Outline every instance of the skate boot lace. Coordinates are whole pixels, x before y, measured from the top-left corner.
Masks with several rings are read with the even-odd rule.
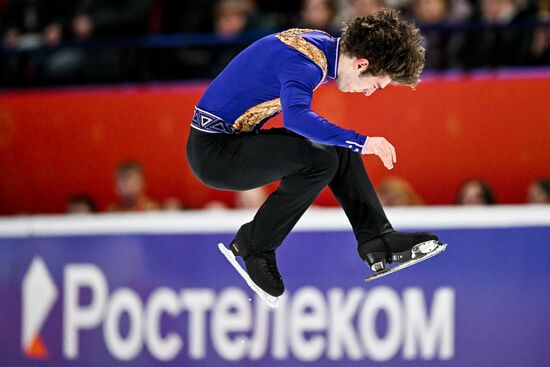
[[[273,253],[272,253],[265,256],[263,264],[274,279],[280,279],[281,277],[280,273],[278,271],[275,254]]]

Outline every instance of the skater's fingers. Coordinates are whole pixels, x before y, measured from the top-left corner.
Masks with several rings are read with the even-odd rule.
[[[387,169],[393,169],[393,164],[396,160],[395,148],[383,137],[370,137],[364,147],[363,146],[362,154],[374,154],[378,156],[382,161],[384,165]]]
[[[393,163],[397,162],[396,161],[396,158],[395,149],[391,143],[384,139],[383,146],[384,153],[389,164],[386,168],[391,169],[393,168]]]
[[[394,164],[396,161],[396,152],[394,146],[388,141],[384,139],[384,148],[388,153],[390,155],[390,159]]]
[[[385,166],[389,169],[392,169],[393,167],[393,160],[394,162],[393,156],[394,158],[393,153],[391,149],[391,145],[388,143],[387,143],[384,150],[385,152],[385,158],[387,165]]]
[[[384,165],[387,169],[392,169],[393,167],[391,156],[388,150],[382,150],[378,155],[379,157],[382,161]]]
[[[392,162],[395,163],[397,162],[396,151],[394,146],[390,143],[388,143],[389,145],[392,158]]]

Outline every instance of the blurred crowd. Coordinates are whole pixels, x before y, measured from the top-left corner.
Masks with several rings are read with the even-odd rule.
[[[126,160],[119,163],[116,168],[113,177],[113,190],[116,197],[116,200],[109,204],[105,210],[107,212],[137,212],[161,210],[168,211],[177,211],[189,209],[181,200],[175,197],[169,197],[162,201],[158,201],[149,197],[146,192],[146,178],[144,169],[141,163],[135,160]],[[203,209],[228,209],[232,208],[243,209],[255,209],[259,208],[270,192],[267,187],[262,187],[245,191],[235,192],[233,202],[229,206],[226,202],[212,200],[208,202],[204,205]],[[101,211],[92,196],[86,193],[76,193],[67,200],[66,212],[75,214],[94,213]]]
[[[367,16],[385,7],[400,9],[404,17],[416,23],[424,34],[427,51],[426,70],[459,70],[536,65],[550,65],[550,0],[278,0],[204,0],[200,1],[154,0],[0,0],[0,32],[2,39],[0,50],[0,86],[11,87],[83,83],[214,78],[227,63],[256,37],[283,29],[295,27],[320,29],[337,36],[344,21],[356,16]],[[117,198],[106,210],[113,211],[177,210],[186,209],[185,204],[175,197],[159,202],[147,196],[143,167],[137,161],[124,161],[118,166],[114,175],[114,188]],[[380,182],[376,189],[384,206],[424,205],[424,201],[408,182],[396,177],[390,177]],[[491,187],[480,178],[466,181],[457,195],[456,205],[489,205],[498,203]],[[267,188],[260,188],[237,194],[231,208],[258,208],[270,192]],[[526,190],[526,203],[550,203],[550,178],[534,182]],[[67,212],[97,212],[98,208],[92,196],[85,194],[75,194],[67,202]],[[225,208],[228,204],[216,201],[205,204],[205,208]],[[181,46],[181,40],[196,40],[192,45]]]
[[[161,80],[173,79],[212,78],[247,44],[239,35],[252,33],[258,36],[286,28],[299,27],[321,29],[337,36],[343,22],[355,16],[365,16],[386,7],[401,9],[403,16],[415,22],[423,30],[427,51],[426,70],[436,70],[508,67],[522,65],[550,65],[550,0],[278,0],[203,0],[199,1],[157,0],[0,0],[0,31],[3,37],[1,85],[18,86],[45,84]],[[190,33],[215,35],[191,46],[172,47],[169,37],[151,47],[136,47],[136,37]]]
[[[139,212],[156,210],[175,211],[190,209],[176,197],[170,197],[161,202],[152,199],[146,193],[146,178],[143,166],[136,160],[127,160],[119,163],[114,172],[113,189],[117,200],[111,203],[106,207],[106,212]],[[384,207],[420,206],[425,205],[425,201],[407,181],[399,177],[389,176],[381,181],[376,188],[379,199]],[[468,180],[462,184],[457,193],[454,205],[492,205],[499,204],[493,189],[485,180],[475,178]],[[267,198],[271,191],[269,187],[262,187],[251,190],[235,192],[233,201],[230,205],[220,201],[209,201],[201,209],[219,210],[236,208],[237,209],[258,209]],[[550,177],[532,182],[526,190],[525,204],[550,204]],[[73,214],[95,213],[100,211],[93,197],[88,194],[78,193],[68,199],[66,211]]]
[[[382,205],[386,207],[391,206],[419,206],[426,205],[425,201],[407,181],[398,177],[388,177],[381,181],[377,188],[377,192]],[[463,183],[456,194],[455,202],[448,204],[461,205],[494,205],[499,203],[494,193],[494,189],[487,182],[482,179],[476,178],[472,178]],[[530,204],[550,204],[550,176],[533,182],[526,188],[525,199],[525,203]]]

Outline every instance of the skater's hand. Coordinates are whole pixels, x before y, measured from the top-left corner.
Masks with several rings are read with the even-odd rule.
[[[396,153],[395,149],[392,144],[388,142],[385,138],[381,137],[369,137],[366,144],[363,146],[362,154],[374,154],[378,156],[382,161],[384,165],[387,169],[392,169],[395,162],[396,164]]]

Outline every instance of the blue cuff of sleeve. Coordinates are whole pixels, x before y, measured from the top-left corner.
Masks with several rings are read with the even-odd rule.
[[[357,135],[356,139],[350,140],[346,140],[347,147],[355,152],[361,152],[368,139],[368,137],[357,134]]]

